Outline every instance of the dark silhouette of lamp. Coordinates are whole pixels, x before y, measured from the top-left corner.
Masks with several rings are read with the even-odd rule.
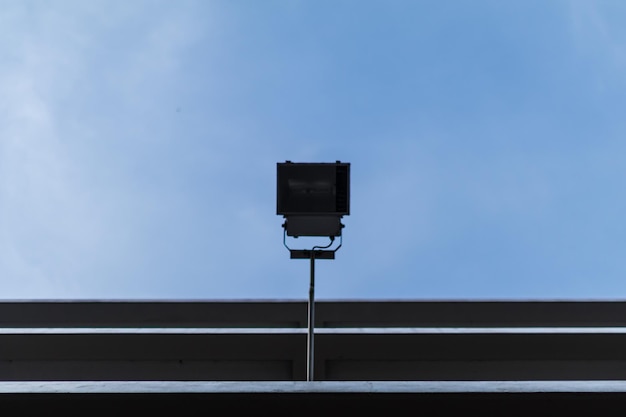
[[[289,250],[292,259],[310,259],[310,281],[308,311],[308,345],[307,354],[308,360],[307,381],[313,381],[314,293],[314,259],[334,259],[336,251],[341,247],[343,225],[340,221],[344,215],[349,215],[350,164],[337,161],[333,163],[295,163],[287,161],[277,164],[277,214],[284,216],[283,244]],[[296,239],[301,236],[328,237],[331,242],[325,246],[315,246],[310,249],[290,249],[286,242],[287,235]],[[333,244],[336,237],[340,238],[339,244],[333,249],[329,249]]]
[[[333,242],[336,237],[341,237],[343,226],[340,219],[345,215],[349,215],[349,194],[350,164],[338,161],[334,163],[295,163],[288,161],[277,165],[277,215],[283,215],[285,219],[284,225],[285,235],[294,237],[307,236],[329,237]],[[310,254],[306,251],[290,249],[292,258],[309,258]],[[321,258],[333,259],[335,251],[320,251],[315,255]]]

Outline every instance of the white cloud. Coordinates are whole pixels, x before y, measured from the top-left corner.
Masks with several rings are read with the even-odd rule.
[[[106,153],[83,159],[86,139],[94,141],[100,151],[120,152],[111,148],[110,130],[100,131],[80,106],[89,101],[89,87],[101,83],[96,69],[104,63],[118,72],[117,94],[129,99],[143,94],[136,86],[153,76],[175,71],[177,51],[192,38],[193,26],[184,21],[194,14],[184,8],[157,10],[157,18],[141,15],[153,3],[130,3],[125,7],[111,6],[110,2],[76,2],[66,3],[3,4],[0,22],[0,45],[7,59],[0,69],[0,282],[3,288],[2,297],[79,297],[103,285],[93,280],[110,278],[94,268],[102,268],[105,262],[128,262],[126,237],[136,232],[135,215],[126,212],[138,206],[141,197],[125,184],[123,171],[105,178],[97,173],[101,168],[113,169]],[[119,24],[139,26],[139,44],[130,45],[137,51],[129,62],[103,62],[100,53],[107,54],[107,39]],[[140,204],[152,204],[150,199]]]
[[[0,119],[0,186],[1,240],[2,276],[5,297],[11,294],[11,287],[18,289],[32,287],[31,279],[40,283],[47,278],[49,283],[58,277],[55,272],[56,265],[75,262],[72,258],[80,255],[80,249],[88,248],[93,230],[86,202],[71,177],[73,172],[72,162],[65,155],[62,143],[56,133],[54,114],[26,70],[10,74],[3,73],[0,79],[0,95],[4,99],[2,115]],[[46,263],[51,270],[44,274]]]
[[[626,5],[621,2],[607,2],[573,1],[569,3],[573,37],[580,50],[583,58],[596,62],[595,70],[602,69],[598,83],[599,88],[604,90],[610,86],[615,87],[615,81],[619,79],[619,83],[623,88],[625,79],[624,74],[626,67],[626,26],[624,25],[626,16]],[[604,80],[609,76],[611,80]],[[598,63],[603,64],[598,67]]]

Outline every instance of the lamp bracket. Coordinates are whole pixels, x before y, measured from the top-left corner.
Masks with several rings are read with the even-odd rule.
[[[330,242],[327,246],[315,246],[311,249],[293,249],[288,246],[286,242],[287,232],[288,231],[284,230],[283,241],[284,246],[290,251],[290,259],[335,259],[335,253],[342,245],[342,241],[343,237],[341,234],[339,237],[339,244],[336,248],[332,249],[326,249],[333,245],[335,238],[334,236],[329,236]]]

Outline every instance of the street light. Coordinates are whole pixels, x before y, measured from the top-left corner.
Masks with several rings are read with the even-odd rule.
[[[310,259],[310,280],[308,310],[308,318],[307,381],[313,381],[314,321],[314,280],[315,274],[314,263],[315,259],[334,259],[336,251],[341,247],[343,225],[340,219],[345,215],[349,215],[350,164],[337,161],[333,163],[295,163],[287,161],[277,164],[277,214],[285,217],[283,239],[283,244],[290,252],[291,259]],[[331,242],[325,246],[314,246],[310,249],[291,249],[286,242],[287,235],[296,239],[301,236],[328,237]],[[336,237],[340,238],[339,244],[333,249],[329,249],[333,244]]]

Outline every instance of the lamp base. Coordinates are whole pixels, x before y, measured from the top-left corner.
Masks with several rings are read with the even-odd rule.
[[[311,259],[311,250],[300,250],[290,249],[290,259]],[[314,259],[335,259],[335,251],[331,250],[313,250]]]

